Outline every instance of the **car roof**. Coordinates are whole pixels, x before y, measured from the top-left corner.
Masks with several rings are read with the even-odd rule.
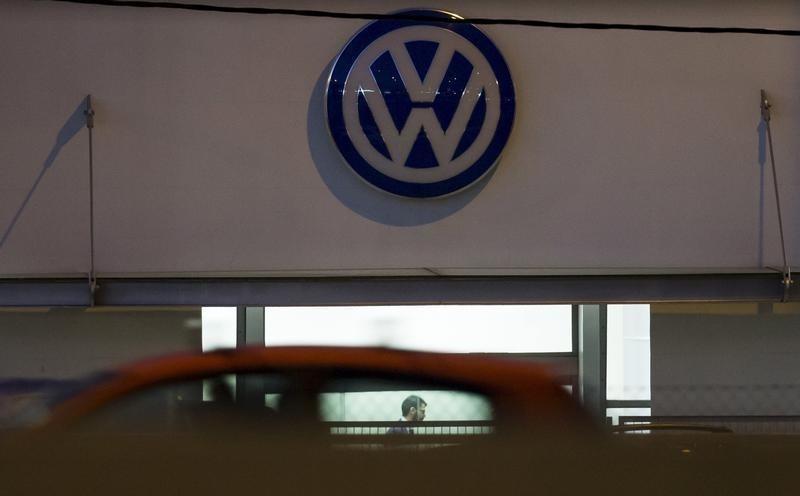
[[[154,358],[123,366],[106,375],[106,379],[67,399],[55,407],[47,423],[48,427],[66,425],[126,395],[158,384],[220,374],[265,371],[316,371],[334,376],[338,374],[359,373],[390,377],[412,377],[417,380],[457,385],[464,388],[478,391],[492,398],[499,417],[505,412],[519,418],[581,416],[575,402],[543,367],[536,364],[475,354],[434,353],[374,348],[307,346],[258,347],[254,346],[201,353],[184,353]]]

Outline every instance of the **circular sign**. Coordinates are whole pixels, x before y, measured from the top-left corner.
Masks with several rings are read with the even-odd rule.
[[[404,197],[429,198],[451,194],[472,185],[493,168],[508,140],[514,120],[515,104],[514,89],[509,70],[500,52],[487,36],[471,24],[452,22],[457,16],[439,11],[417,10],[403,12],[403,18],[373,21],[357,33],[342,50],[331,71],[326,94],[326,119],[331,136],[344,159],[360,177],[381,190]]]

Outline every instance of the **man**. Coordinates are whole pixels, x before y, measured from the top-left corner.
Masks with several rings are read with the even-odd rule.
[[[402,417],[398,420],[403,421],[421,421],[425,419],[427,403],[420,397],[416,395],[410,395],[401,403],[401,409]],[[404,426],[394,426],[387,429],[387,434],[413,434],[413,428]]]

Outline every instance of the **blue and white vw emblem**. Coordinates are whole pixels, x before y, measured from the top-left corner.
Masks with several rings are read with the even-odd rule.
[[[490,39],[473,25],[448,21],[456,16],[438,11],[418,10],[402,12],[415,20],[399,19],[373,21],[357,33],[343,49],[333,67],[327,87],[326,108],[329,130],[338,149],[351,168],[366,181],[379,189],[404,197],[427,198],[444,196],[466,188],[480,179],[495,165],[509,137],[514,119],[515,104],[514,89],[509,70],[502,56]]]

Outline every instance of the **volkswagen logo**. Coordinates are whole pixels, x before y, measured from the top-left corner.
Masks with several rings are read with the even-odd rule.
[[[332,68],[326,91],[326,119],[330,133],[339,151],[349,166],[368,183],[384,191],[405,197],[424,198],[440,197],[462,190],[482,178],[496,163],[510,135],[515,111],[514,89],[509,70],[500,52],[487,36],[471,24],[451,21],[457,16],[440,11],[417,10],[403,12],[403,18],[375,21],[367,25],[352,38],[342,50]]]

